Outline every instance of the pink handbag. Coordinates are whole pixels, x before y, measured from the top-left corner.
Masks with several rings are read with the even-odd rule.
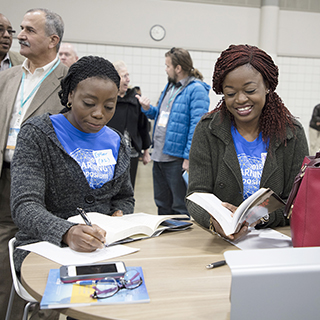
[[[299,173],[296,177],[285,208],[285,214],[290,220],[290,224],[293,247],[301,247],[320,246],[320,151],[314,156],[306,156]]]

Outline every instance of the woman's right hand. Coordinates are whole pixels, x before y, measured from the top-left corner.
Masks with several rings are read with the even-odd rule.
[[[248,225],[247,223],[243,224],[238,232],[227,236],[224,232],[219,223],[212,217],[210,217],[210,224],[212,224],[213,230],[217,233],[222,237],[226,239],[232,240],[232,241],[240,239],[248,233]]]
[[[234,241],[232,240],[237,240],[241,238],[247,234],[248,232],[248,224],[246,223],[243,224],[238,232],[227,236],[224,232],[219,223],[212,217],[210,219],[210,223],[212,226],[215,232],[219,234],[221,236],[225,238]],[[233,217],[234,212],[236,211],[237,207],[231,204],[226,202],[222,202],[222,205],[231,211]]]
[[[106,234],[105,230],[96,225],[90,226],[83,224],[79,224],[71,227],[66,233],[63,237],[63,242],[67,244],[70,248],[76,251],[83,252],[90,252],[94,251],[98,249],[104,248],[106,240],[105,238]]]
[[[238,232],[231,234],[227,236],[224,232],[220,225],[218,221],[212,217],[210,217],[210,224],[212,224],[213,230],[214,231],[220,235],[222,237],[226,239],[233,240],[231,241],[237,240],[245,236],[248,232],[248,225],[247,223],[243,224]]]

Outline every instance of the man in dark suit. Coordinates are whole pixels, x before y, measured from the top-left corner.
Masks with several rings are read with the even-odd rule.
[[[11,47],[13,34],[15,33],[10,22],[4,15],[0,13],[0,71],[2,71],[8,69],[13,66],[22,64],[25,58],[18,53],[13,51],[9,51]]]
[[[68,68],[59,61],[58,53],[64,30],[64,23],[59,15],[47,9],[32,9],[25,14],[21,25],[21,31],[18,36],[20,47],[20,54],[27,58],[21,66],[16,66],[2,72],[0,78],[0,170],[1,174],[0,179],[0,296],[0,318],[4,320],[11,286],[11,276],[8,257],[8,242],[16,233],[17,229],[11,218],[10,205],[10,190],[11,186],[10,169],[10,163],[12,159],[16,142],[16,138],[22,123],[31,117],[48,112],[53,113],[59,113],[62,108],[58,94],[61,79],[66,75]],[[13,307],[13,311],[21,312],[21,305]],[[17,319],[13,315],[10,319]]]

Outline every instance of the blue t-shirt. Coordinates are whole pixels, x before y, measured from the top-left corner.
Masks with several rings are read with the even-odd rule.
[[[85,133],[75,128],[66,118],[63,114],[50,115],[52,123],[58,139],[66,151],[80,166],[91,188],[94,189],[100,188],[107,182],[113,178],[115,166],[117,162],[118,155],[120,144],[120,137],[116,132],[105,126],[98,133]]]
[[[240,135],[237,129],[232,125],[231,131],[242,175],[243,183],[243,201],[255,192],[260,188],[260,181],[265,161],[267,154],[268,143],[266,144],[262,139],[262,133],[260,132],[259,136],[255,140],[251,142],[248,141]]]

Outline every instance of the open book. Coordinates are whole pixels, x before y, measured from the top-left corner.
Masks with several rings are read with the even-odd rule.
[[[195,192],[188,196],[187,199],[192,201],[200,206],[208,212],[211,216],[217,220],[227,236],[238,231],[245,220],[250,225],[263,217],[285,205],[285,202],[269,188],[260,188],[260,189],[245,200],[244,200],[234,213],[232,217],[232,211],[222,206],[221,202],[214,194],[206,193],[201,193]]]
[[[107,232],[106,239],[107,245],[113,244],[124,243],[145,238],[159,236],[164,230],[184,230],[190,227],[193,224],[189,221],[175,220],[170,216],[160,215],[155,215],[143,213],[136,213],[120,216],[122,217],[114,217],[95,212],[88,212],[87,214],[92,224],[96,224]],[[80,215],[72,216],[67,220],[76,223],[83,224],[84,222]]]

